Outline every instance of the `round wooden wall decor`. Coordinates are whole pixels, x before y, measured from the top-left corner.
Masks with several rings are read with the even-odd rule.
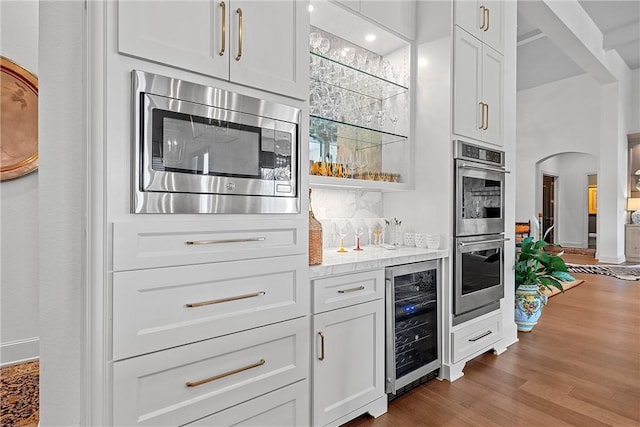
[[[1,106],[0,119],[0,181],[14,179],[20,177],[36,170],[38,166],[38,81],[35,75],[12,61],[4,57],[0,57]]]

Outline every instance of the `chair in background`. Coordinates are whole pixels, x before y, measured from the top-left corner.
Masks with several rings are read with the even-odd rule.
[[[531,231],[531,226],[530,221],[526,222],[515,222],[515,240],[516,246],[520,246],[523,239],[530,237]]]

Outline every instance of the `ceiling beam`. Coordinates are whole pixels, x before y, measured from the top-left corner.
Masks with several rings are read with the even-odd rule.
[[[603,46],[604,50],[609,50],[618,48],[632,42],[637,42],[640,32],[640,20],[630,24],[616,29],[608,33],[604,34]]]
[[[517,47],[522,46],[546,36],[542,32],[542,31],[538,29],[535,29],[531,31],[518,36],[517,39]]]
[[[601,32],[577,1],[564,1],[534,0],[532,1],[518,1],[518,9],[530,22],[534,24],[555,44],[580,67],[602,84],[611,83],[618,80],[609,67],[607,56],[602,48],[603,37]]]

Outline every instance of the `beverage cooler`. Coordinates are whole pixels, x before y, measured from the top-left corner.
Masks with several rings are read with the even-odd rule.
[[[441,353],[439,332],[440,306],[440,276],[439,261],[434,260],[386,268],[386,393],[400,394],[403,388],[432,377],[441,366]]]

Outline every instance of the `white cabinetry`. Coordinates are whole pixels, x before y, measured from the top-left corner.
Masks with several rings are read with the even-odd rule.
[[[625,243],[626,241],[625,253],[626,261],[640,262],[640,224],[625,224]]]
[[[472,1],[454,1],[454,24],[462,28],[500,53],[504,53],[504,5],[502,0],[482,0]]]
[[[416,24],[415,14],[416,8],[416,4],[415,0],[404,0],[400,1],[394,0],[335,0],[338,2],[350,8],[407,38],[412,40],[415,38]]]
[[[285,322],[149,354],[115,363],[113,368],[114,384],[114,425],[137,425],[182,425],[248,400],[305,378],[309,358],[308,317]]]
[[[458,27],[454,27],[453,82],[453,102],[454,106],[453,129],[454,134],[468,137],[498,145],[503,145],[503,134],[504,130],[502,102],[503,98],[503,56]]]
[[[229,1],[145,1],[125,0],[118,3],[118,52],[130,55],[249,86],[302,99],[308,98],[308,88],[306,68],[307,37],[309,26],[309,14],[305,3],[294,0],[264,1],[233,0]]]
[[[312,421],[313,425],[338,425],[367,412],[374,416],[379,416],[387,411],[387,399],[384,388],[384,270],[376,270],[367,272],[317,279],[312,282],[315,312],[313,318],[313,333],[312,356],[313,376]]]
[[[308,380],[310,357],[310,290],[308,284],[308,258],[305,237],[306,221],[300,215],[294,219],[266,218],[260,220],[211,218],[194,221],[143,221],[113,223],[113,264],[111,296],[113,399],[112,423],[116,425],[184,425],[193,422],[197,425],[307,425],[310,421]]]

